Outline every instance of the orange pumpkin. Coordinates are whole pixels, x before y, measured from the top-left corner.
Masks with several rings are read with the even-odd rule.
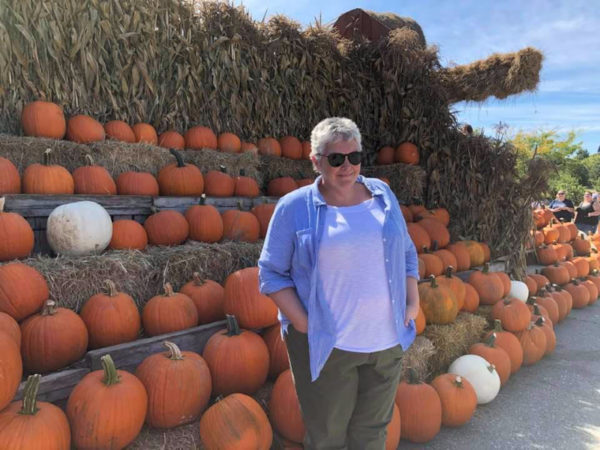
[[[280,374],[274,384],[269,403],[269,413],[271,421],[276,430],[284,437],[294,442],[302,442],[305,434],[305,428],[296,391],[292,374],[289,369]]]
[[[438,285],[434,276],[431,276],[431,281],[423,283],[419,283],[418,288],[421,308],[422,308],[428,323],[441,324],[446,324],[454,321],[458,312],[458,308],[455,294],[447,287]]]
[[[492,305],[498,302],[503,297],[504,287],[501,280],[493,272],[489,272],[489,266],[486,264],[482,270],[476,270],[469,276],[468,281],[478,292],[481,304],[488,305]]]
[[[452,427],[457,427],[465,424],[470,421],[477,406],[477,397],[474,388],[468,380],[458,375],[454,374],[446,373],[437,376],[431,383],[432,387],[437,391],[441,402],[442,410],[442,425]]]
[[[225,305],[224,309],[226,314],[235,315],[240,325],[245,328],[252,329],[262,328],[276,324],[278,311],[277,307],[273,301],[267,296],[261,294],[259,290],[258,267],[249,267],[237,271],[229,275],[226,280],[224,285],[225,289]]]
[[[117,195],[117,188],[115,182],[109,172],[103,166],[94,165],[94,161],[90,154],[85,156],[89,165],[80,167],[74,170],[72,175],[74,182],[74,186],[75,194],[90,195]]]
[[[177,162],[164,167],[159,171],[157,179],[160,189],[160,194],[166,196],[200,196],[204,191],[204,179],[200,170],[197,166],[190,164],[185,164],[179,153],[171,148],[170,152],[176,158]]]
[[[145,333],[149,336],[154,336],[190,328],[198,325],[198,312],[194,303],[191,298],[182,293],[175,293],[172,288],[170,283],[166,283],[164,287],[165,292],[164,295],[158,295],[150,299],[144,306],[142,313],[142,321]]]
[[[461,310],[473,313],[477,311],[480,303],[479,295],[475,288],[471,285],[469,283],[465,283],[465,299],[464,304]]]
[[[140,335],[141,323],[141,317],[135,302],[131,296],[122,292],[118,292],[114,283],[110,280],[105,280],[106,293],[102,292],[95,294],[88,299],[81,310],[80,315],[87,328],[89,339],[89,347],[93,349],[111,346],[135,340]]]
[[[262,138],[257,142],[258,152],[261,155],[268,155],[277,157],[281,157],[281,147],[279,142],[275,138],[271,137]]]
[[[204,193],[201,197],[199,205],[194,205],[188,208],[185,213],[185,218],[189,225],[189,238],[196,241],[212,243],[220,241],[223,237],[223,220],[221,215],[215,206],[205,204],[206,197]]]
[[[198,272],[194,272],[192,280],[187,283],[181,288],[180,292],[191,298],[195,305],[198,313],[198,325],[214,322],[225,319],[224,304],[225,292],[223,287],[215,281],[207,279],[203,279]]]
[[[267,189],[267,195],[271,196],[280,197],[284,196],[288,193],[293,191],[298,188],[296,181],[291,177],[279,177],[273,179],[269,181]]]
[[[31,316],[21,323],[21,333],[22,337],[21,348],[24,368],[31,373],[45,373],[55,371],[77,361],[85,354],[88,344],[88,332],[85,324],[81,317],[71,310],[66,308],[57,307],[53,300],[48,300],[41,312]]]
[[[404,142],[396,148],[394,158],[395,162],[405,163],[406,164],[415,165],[419,164],[419,155],[418,148],[412,143],[408,142]]]
[[[302,159],[307,160],[311,159],[310,158],[311,148],[311,143],[308,141],[302,141]]]
[[[7,261],[18,258],[25,258],[30,254],[34,246],[34,236],[32,228],[26,220],[19,214],[10,212],[4,212],[5,198],[0,196],[0,261]]]
[[[252,198],[260,195],[259,187],[257,181],[253,178],[245,176],[245,171],[242,169],[240,169],[240,173],[238,177],[235,178],[234,196],[244,197],[248,197]]]
[[[256,145],[256,144],[248,142],[242,142],[241,145],[241,152],[244,153],[250,153],[254,155],[258,155],[258,149]]]
[[[286,344],[285,343],[281,336],[281,327],[279,323],[267,328],[262,336],[266,344],[269,351],[269,377],[275,379],[283,372],[289,368],[289,363]]]
[[[443,266],[443,261],[438,256],[431,253],[423,253],[419,256],[425,264],[425,272],[424,276],[428,277],[432,275],[434,276],[438,276],[442,275],[444,267]]]
[[[443,273],[450,267],[454,270],[457,266],[457,261],[455,255],[450,251],[446,249],[441,249],[439,250],[434,250],[433,254],[439,257],[443,264]]]
[[[291,159],[296,160],[302,159],[302,145],[300,141],[296,137],[290,136],[285,136],[280,139],[279,142],[281,150],[281,156]]]
[[[270,450],[273,438],[272,428],[265,413],[259,404],[252,398],[244,394],[234,393],[216,402],[205,412],[200,421],[200,437],[205,449],[221,448],[226,449],[243,449]]]
[[[211,375],[207,365],[204,360],[199,354],[189,351],[181,351],[173,342],[165,341],[164,345],[169,350],[165,353],[156,353],[145,358],[135,371],[135,375],[143,383],[148,395],[148,406],[146,418],[146,423],[155,428],[171,428],[195,421],[207,407],[212,389]]]
[[[105,140],[105,130],[101,123],[89,116],[85,115],[77,115],[70,118],[67,123],[66,138],[71,141],[86,144],[93,142]]]
[[[108,121],[104,126],[105,134],[106,138],[129,143],[135,143],[135,134],[132,128],[126,122],[119,120]]]
[[[259,223],[260,229],[260,237],[265,238],[271,218],[274,212],[276,204],[274,203],[263,203],[254,206],[251,210],[251,213],[255,215]]]
[[[21,122],[25,135],[29,136],[50,138],[55,139],[62,139],[66,131],[66,122],[62,107],[54,103],[43,101],[35,101],[27,104],[23,109],[21,116]]]
[[[48,148],[44,153],[44,164],[39,164],[35,163],[28,166],[23,173],[22,184],[23,193],[28,194],[74,194],[74,180],[68,170],[61,166],[57,165],[49,165],[49,157],[52,150]]]
[[[384,146],[377,152],[376,161],[376,165],[388,165],[394,163],[395,151],[394,147],[388,146]]]
[[[6,333],[17,345],[20,349],[21,341],[21,333],[19,325],[16,320],[6,313],[0,311],[0,332]]]
[[[235,189],[235,183],[233,179],[226,171],[226,167],[221,165],[219,170],[212,170],[207,172],[204,176],[204,191],[207,196],[222,197],[229,197],[233,196]]]
[[[185,139],[185,146],[187,149],[196,150],[207,149],[216,150],[218,146],[218,141],[216,135],[210,128],[201,126],[195,126],[187,130],[184,137]]]
[[[556,336],[554,331],[551,325],[542,317],[535,321],[535,325],[541,329],[544,333],[546,337],[546,348],[544,354],[544,356],[548,355],[554,352],[556,345]]]
[[[439,220],[431,218],[425,218],[417,222],[419,225],[426,230],[430,237],[431,242],[437,242],[437,248],[444,248],[449,245],[450,239],[450,235],[448,229]]]
[[[491,364],[493,364],[500,378],[501,385],[504,385],[510,377],[511,373],[511,361],[506,351],[501,347],[496,345],[496,337],[495,333],[493,333],[485,339],[484,342],[475,344],[470,347],[469,353],[480,356]]]
[[[5,158],[0,157],[0,194],[17,194],[21,193],[21,178],[17,169],[11,161]]]
[[[183,215],[177,211],[173,210],[165,210],[153,214],[146,219],[143,225],[148,237],[148,243],[152,245],[164,245],[168,246],[181,244],[189,237],[189,224]]]
[[[514,332],[526,329],[531,320],[531,314],[526,304],[520,300],[510,297],[506,297],[495,304],[492,309],[492,318],[500,320],[502,327],[507,330]]]
[[[153,126],[147,123],[137,123],[132,127],[135,137],[135,143],[145,143],[153,145],[158,145],[158,138],[156,130]]]
[[[456,258],[457,262],[456,271],[460,272],[468,270],[471,266],[471,259],[469,251],[464,243],[460,242],[452,243],[446,248],[453,253]]]
[[[78,448],[123,448],[133,441],[142,428],[147,411],[148,399],[145,387],[134,375],[122,370],[117,370],[109,354],[101,358],[103,369],[94,371],[84,376],[71,393],[67,402],[66,411],[71,428],[73,444]]]
[[[494,329],[486,334],[485,338],[488,339],[493,333],[495,336],[495,345],[505,351],[509,357],[511,365],[510,368],[512,374],[516,373],[521,367],[523,360],[523,349],[517,337],[512,333],[503,329],[500,320],[496,319],[494,322]]]
[[[145,228],[136,221],[127,219],[113,221],[113,228],[112,237],[109,246],[111,249],[120,250],[132,250],[130,249],[144,250],[148,243],[148,237]]]
[[[485,252],[483,247],[478,242],[471,240],[461,241],[466,247],[469,253],[470,257],[470,267],[478,267],[483,265],[485,261]]]
[[[19,322],[23,319],[39,310],[48,298],[49,294],[48,286],[43,276],[35,269],[29,266],[19,262],[13,262],[0,266],[0,287],[0,311],[5,312]]]
[[[217,146],[218,150],[222,152],[233,153],[240,153],[242,145],[240,138],[236,135],[232,133],[221,133],[218,137],[217,142]]]
[[[158,136],[158,146],[165,148],[173,149],[178,150],[183,150],[185,147],[185,138],[181,134],[173,130],[169,130],[162,133]]]
[[[542,245],[536,248],[536,255],[539,263],[543,265],[548,265],[553,264],[558,261],[558,256],[554,248],[550,246]]]
[[[572,307],[576,309],[580,309],[588,306],[590,298],[589,299],[590,294],[589,290],[577,280],[573,278],[573,280],[564,286],[562,287],[570,294],[572,298]]]
[[[251,394],[257,391],[265,382],[268,374],[269,364],[269,356],[267,347],[262,338],[252,331],[240,329],[234,316],[227,314],[227,330],[219,331],[210,337],[204,349],[203,356],[210,370],[213,383],[213,395],[225,395],[236,392]]]
[[[418,335],[422,334],[426,327],[426,318],[421,306],[419,306],[419,310],[416,318],[415,321],[416,334]]]
[[[445,271],[444,275],[437,278],[436,280],[439,285],[448,287],[455,295],[457,303],[458,310],[461,311],[465,302],[466,292],[466,284],[459,278],[453,275],[454,268],[452,266],[448,266]]]
[[[412,223],[407,223],[407,230],[413,242],[418,253],[421,254],[423,253],[425,249],[431,249],[431,240],[430,236],[424,228],[418,223],[410,222]]]
[[[250,212],[231,209],[222,213],[223,227],[223,239],[228,240],[248,242],[255,242],[258,240],[260,233],[260,225],[255,215]]]
[[[0,412],[12,401],[16,393],[20,383],[23,371],[22,361],[19,348],[12,338],[7,334],[0,333],[0,378],[2,381],[0,384]]]
[[[134,195],[155,196],[159,196],[159,186],[157,180],[151,173],[130,171],[122,173],[118,176],[116,182],[118,195]]]
[[[515,335],[518,339],[523,349],[523,365],[527,366],[534,364],[540,360],[541,360],[545,353],[547,343],[544,331],[537,327],[534,323],[530,323],[527,329],[515,333]]]

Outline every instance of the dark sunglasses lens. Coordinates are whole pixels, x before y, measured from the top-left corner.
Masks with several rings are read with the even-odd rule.
[[[333,167],[338,167],[342,165],[345,159],[345,155],[340,153],[332,153],[334,154],[330,154],[327,156],[329,164]]]
[[[360,152],[356,151],[358,152],[353,152],[347,155],[349,162],[353,165],[358,165],[361,161],[361,156]]]

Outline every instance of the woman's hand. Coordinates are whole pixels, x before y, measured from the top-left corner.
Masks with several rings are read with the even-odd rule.
[[[409,325],[410,320],[415,320],[417,317],[419,311],[419,307],[418,303],[408,303],[406,307],[405,316],[405,327],[408,327]]]

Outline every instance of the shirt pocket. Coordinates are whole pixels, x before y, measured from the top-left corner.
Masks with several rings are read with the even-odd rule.
[[[308,228],[296,232],[295,249],[293,258],[294,264],[297,267],[306,270],[310,270],[313,266],[313,242],[312,229]]]

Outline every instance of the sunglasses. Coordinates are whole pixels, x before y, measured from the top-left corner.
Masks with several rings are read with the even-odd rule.
[[[332,153],[327,155],[319,154],[319,156],[326,156],[328,162],[331,167],[340,167],[344,162],[347,157],[349,163],[353,165],[357,165],[361,163],[362,156],[360,151],[355,151],[348,154],[338,153]]]

